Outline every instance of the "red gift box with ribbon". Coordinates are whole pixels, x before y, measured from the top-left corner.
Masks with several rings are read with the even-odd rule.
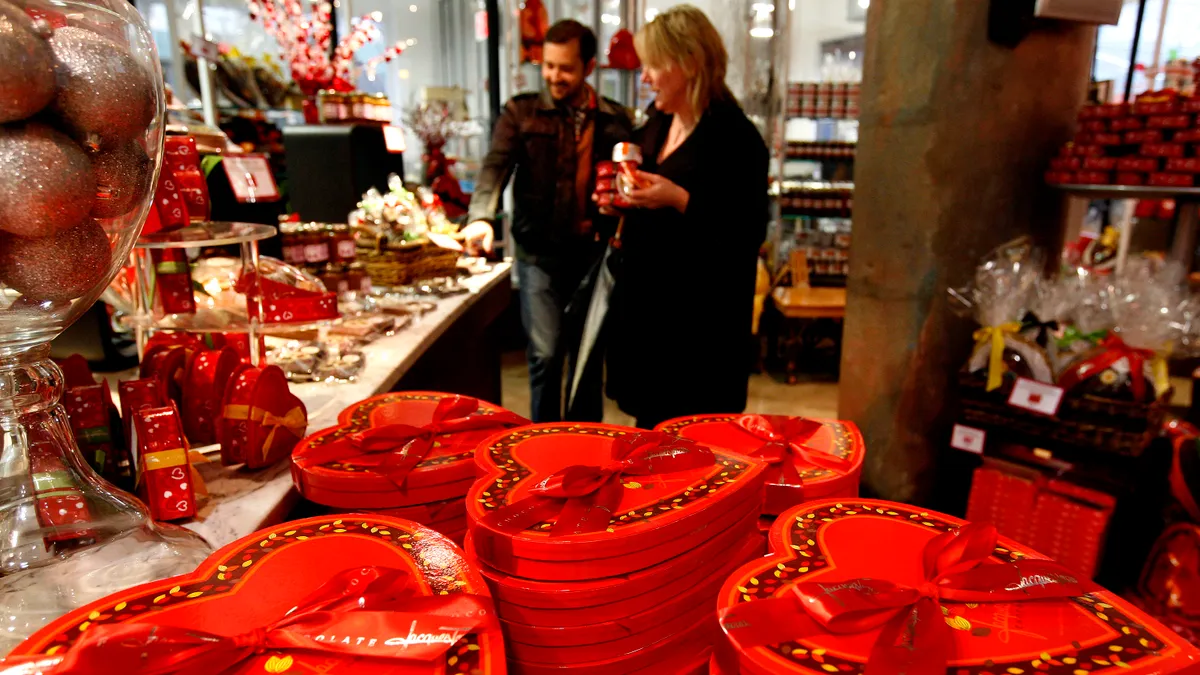
[[[260,293],[263,323],[285,323],[312,322],[335,319],[340,316],[337,304],[337,293],[306,290],[251,273],[241,275],[235,289],[249,297],[255,292]],[[249,314],[252,318],[258,316],[258,308],[251,302],[248,307]]]
[[[650,432],[604,424],[554,424],[529,426],[497,434],[481,444],[475,458],[481,473],[467,497],[468,528],[479,560],[500,572],[530,579],[574,581],[615,576],[641,570],[690,551],[722,529],[757,512],[761,504],[766,465],[760,461],[659,432]]]
[[[107,384],[91,384],[67,389],[62,399],[76,443],[82,455],[97,473],[111,481],[119,481],[122,477],[118,470],[121,456],[128,462],[128,451],[123,442],[115,432],[119,428],[120,422]]]
[[[200,351],[193,357],[182,394],[183,401],[181,409],[185,434],[193,445],[207,445],[215,443],[217,439],[216,429],[227,384],[231,376],[238,370],[243,360],[233,348],[227,347],[221,349]]]
[[[124,438],[126,442],[124,448],[126,457],[118,457],[118,474],[125,482],[119,486],[132,491],[138,475],[140,461],[138,455],[139,450],[138,431],[134,421],[136,415],[141,409],[162,407],[168,403],[160,382],[152,377],[134,380],[122,381],[118,384]],[[123,463],[129,461],[128,467]]]
[[[191,344],[162,344],[145,350],[139,372],[140,378],[153,378],[159,381],[161,391],[166,400],[174,402],[178,407],[183,405],[183,391],[192,358],[199,350]]]
[[[463,497],[475,482],[475,448],[494,433],[527,424],[527,420],[500,407],[472,398],[437,392],[398,392],[371,397],[340,412],[337,425],[307,437],[296,447],[292,457],[292,478],[302,496],[312,501],[334,507],[374,509],[407,507]]]
[[[190,264],[184,249],[155,249],[150,251],[154,269],[154,292],[159,311],[164,314],[194,314],[196,309]]]
[[[866,448],[859,430],[850,422],[769,415],[701,415],[670,420],[658,426],[657,430],[760,459],[768,463],[766,493],[762,514],[774,516],[791,507],[809,500],[828,497],[856,498]]]
[[[864,672],[876,675],[1013,674],[1165,674],[1200,667],[1200,652],[1116,595],[1100,589],[1056,563],[998,535],[991,525],[973,523],[895,503],[871,500],[829,501],[804,504],[782,514],[770,532],[771,556],[745,565],[728,579],[718,599],[718,614],[728,642],[722,653],[721,672],[754,674]]]
[[[261,368],[246,367],[236,371],[229,379],[222,399],[221,414],[218,429],[222,463],[228,465],[243,463],[250,469],[267,467],[287,457],[306,432],[308,420],[307,411],[302,401],[290,392],[285,373],[275,365]]]
[[[188,518],[195,515],[197,503],[193,475],[189,458],[189,449],[183,434],[182,424],[178,410],[174,405],[158,408],[146,408],[135,413],[134,423],[137,431],[139,471],[139,495],[148,506],[153,520],[168,521]]]
[[[341,517],[327,516],[285,523],[253,534],[219,550],[191,574],[137,586],[89,604],[56,619],[18,646],[2,663],[19,673],[22,665],[39,664],[44,675],[82,675],[158,673],[246,675],[268,673],[322,673],[326,675],[505,675],[505,650],[486,585],[455,546],[433,531],[403,520],[361,515]]]
[[[36,503],[38,524],[52,532],[43,539],[49,551],[52,542],[69,541],[93,536],[93,531],[86,525],[92,522],[92,514],[75,478],[77,474],[65,465],[53,439],[39,436],[40,432],[35,431],[30,434],[29,460],[33,483],[33,493]]]

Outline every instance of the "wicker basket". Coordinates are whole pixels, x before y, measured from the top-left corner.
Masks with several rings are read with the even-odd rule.
[[[1008,437],[1015,436],[1040,439],[1077,448],[1086,448],[1130,456],[1139,456],[1160,432],[1171,396],[1169,391],[1153,403],[1134,403],[1066,392],[1056,417],[1046,417],[1007,404],[1012,385],[1008,382],[1001,388],[992,392],[986,392],[986,377],[979,374],[962,372],[959,379],[963,418],[967,423]]]
[[[373,285],[388,287],[410,285],[419,281],[441,277],[452,277],[456,275],[456,268],[459,252],[434,245],[427,241],[392,243],[382,236],[373,242],[365,241],[359,236],[357,258],[364,263]]]

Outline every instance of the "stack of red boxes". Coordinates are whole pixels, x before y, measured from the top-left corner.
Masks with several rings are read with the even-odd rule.
[[[1185,97],[1168,90],[1143,94],[1132,104],[1106,104],[1085,106],[1080,113],[1080,125],[1074,140],[1063,147],[1058,157],[1053,158],[1045,179],[1052,184],[1108,184],[1178,188],[1195,186],[1195,175],[1200,172],[1200,125],[1196,119],[1200,109],[1200,97]]]
[[[339,415],[339,424],[304,438],[292,453],[292,477],[301,495],[336,512],[370,512],[419,522],[462,544],[466,531],[466,518],[463,500],[476,478],[474,454],[479,443],[498,431],[525,425],[528,421],[500,407],[472,398],[437,392],[396,392],[373,397],[350,406]]]
[[[507,640],[510,672],[519,675],[558,673],[689,673],[702,668],[717,631],[713,607],[721,583],[737,566],[764,553],[764,539],[756,530],[766,476],[765,463],[667,434],[599,424],[529,426],[494,435],[478,448],[475,458],[481,473],[467,498],[468,558],[489,582]]]
[[[969,521],[994,523],[1000,533],[1051,557],[1086,578],[1094,578],[1103,549],[1105,531],[1115,506],[1115,499],[1105,493],[1073,484],[1061,479],[1047,479],[1037,470],[989,458],[974,474],[967,515]]]

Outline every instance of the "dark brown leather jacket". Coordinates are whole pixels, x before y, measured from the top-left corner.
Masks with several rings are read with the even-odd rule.
[[[552,263],[570,255],[581,243],[575,221],[577,217],[575,174],[577,164],[573,119],[566,108],[556,105],[547,92],[517,95],[507,103],[493,130],[491,148],[484,161],[477,180],[469,211],[469,221],[486,220],[494,223],[500,197],[509,178],[513,176],[514,214],[512,230],[518,259],[540,263]],[[610,159],[615,143],[632,140],[632,123],[629,112],[615,101],[597,95],[593,149],[594,161]],[[603,235],[615,228],[615,220],[599,214],[594,204],[589,204],[589,216],[593,223],[593,231]]]

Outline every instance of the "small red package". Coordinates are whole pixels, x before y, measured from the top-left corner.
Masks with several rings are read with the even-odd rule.
[[[1074,182],[1075,176],[1073,172],[1067,171],[1045,171],[1044,178],[1046,183],[1054,185],[1059,184],[1070,184]]]
[[[196,310],[190,264],[184,249],[153,249],[150,254],[154,264],[155,284],[155,299],[159,310],[164,314],[194,314]]]
[[[1117,133],[1095,133],[1092,137],[1092,143],[1103,146],[1115,146],[1124,144],[1121,134]]]
[[[1111,184],[1112,180],[1112,173],[1105,171],[1081,171],[1076,173],[1075,179],[1077,183],[1086,185],[1093,184],[1097,185],[1102,184]]]
[[[168,521],[192,517],[196,512],[196,497],[191,472],[187,443],[183,435],[182,424],[178,411],[174,405],[158,408],[146,408],[136,412],[134,421],[138,434],[139,480],[139,494],[148,506],[153,520]]]
[[[1101,133],[1108,132],[1110,128],[1108,120],[1102,119],[1090,119],[1081,123],[1080,127],[1083,131],[1091,133]]]
[[[1170,115],[1152,116],[1146,120],[1146,129],[1187,129],[1193,126],[1194,120],[1193,115],[1181,114]]]
[[[216,428],[220,417],[222,401],[227,383],[242,362],[236,351],[229,347],[216,350],[199,351],[192,360],[182,395],[183,401],[181,410],[185,434],[193,445],[208,445],[217,442]]]
[[[78,474],[68,469],[56,448],[55,440],[41,435],[36,431],[31,434],[28,453],[39,525],[54,532],[43,539],[45,543],[69,541],[92,536],[94,532],[85,525],[92,522],[93,516],[75,478]]]
[[[1174,173],[1167,173],[1155,173],[1149,175],[1148,185],[1163,187],[1194,187],[1194,177],[1192,174]]]
[[[1151,173],[1160,170],[1161,164],[1161,159],[1150,157],[1124,157],[1118,159],[1116,166],[1117,171]]]
[[[126,449],[129,455],[129,466],[118,463],[118,475],[128,475],[128,489],[133,489],[140,461],[137,455],[139,446],[136,427],[134,421],[136,413],[145,408],[156,408],[164,406],[168,403],[158,380],[147,378],[124,381],[118,383],[124,438],[127,443]]]
[[[1109,122],[1110,130],[1114,132],[1122,132],[1134,130],[1139,130],[1144,128],[1144,123],[1142,119],[1137,117],[1124,117],[1126,118],[1114,119]]]
[[[1200,128],[1194,128],[1176,131],[1172,138],[1172,142],[1181,143],[1200,143]]]
[[[1149,100],[1143,101],[1140,99],[1133,104],[1132,111],[1134,115],[1149,116],[1176,115],[1182,110],[1181,105],[1175,100]]]
[[[288,456],[307,430],[307,411],[302,401],[290,391],[286,376],[278,366],[267,366],[262,368],[246,367],[238,369],[229,377],[223,397],[217,435],[221,446],[221,458],[224,465],[244,463],[248,468],[255,469],[272,465]]]
[[[1123,138],[1125,144],[1136,145],[1147,143],[1162,143],[1164,139],[1162,131],[1155,129],[1143,129],[1145,130],[1126,131]]]
[[[128,451],[115,431],[113,424],[119,429],[120,422],[107,384],[93,384],[68,388],[62,398],[75,439],[81,453],[96,472],[115,484],[123,482],[130,475],[121,476],[118,470],[118,464],[123,458],[128,471]]]
[[[1185,148],[1184,144],[1168,143],[1149,142],[1142,145],[1140,151],[1143,156],[1154,157],[1176,158],[1183,157],[1185,153]]]
[[[1164,168],[1166,172],[1192,173],[1196,173],[1200,172],[1200,157],[1191,157],[1189,158],[1175,158],[1167,159]]]
[[[1087,171],[1111,171],[1116,168],[1117,158],[1113,157],[1087,157],[1083,158],[1081,168]]]
[[[1117,172],[1114,180],[1114,184],[1123,185],[1130,185],[1135,186],[1144,185],[1146,180],[1146,174],[1133,172]]]
[[[1089,156],[1104,156],[1104,149],[1102,146],[1089,144],[1080,144],[1078,143],[1073,146],[1073,151],[1076,156],[1086,157]]]
[[[1069,157],[1057,157],[1050,159],[1050,165],[1052,170],[1060,172],[1070,172],[1079,170],[1081,167],[1081,157],[1071,156]]]

